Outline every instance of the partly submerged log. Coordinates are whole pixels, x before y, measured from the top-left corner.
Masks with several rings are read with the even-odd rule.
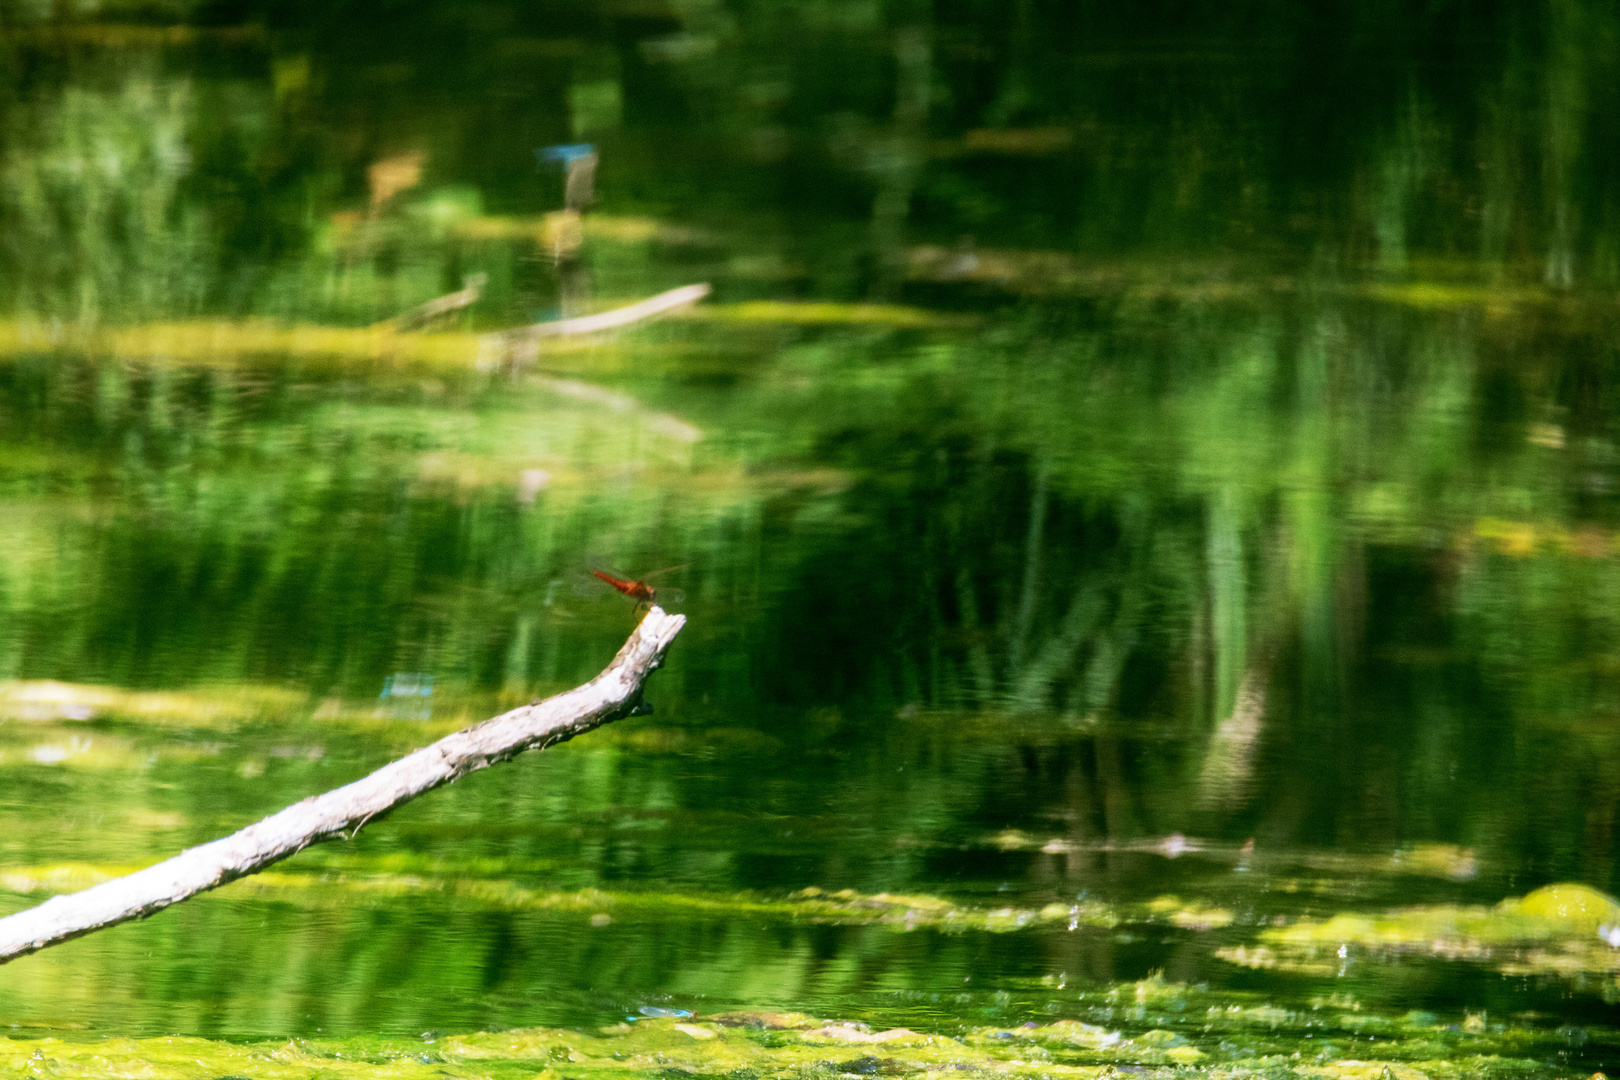
[[[670,290],[630,305],[593,315],[557,320],[481,335],[478,368],[486,370],[498,368],[505,364],[532,362],[537,359],[540,342],[550,338],[589,335],[623,328],[641,323],[698,302],[712,291],[708,284],[695,284]]]
[[[593,680],[573,690],[517,709],[451,734],[348,785],[302,801],[225,838],[193,848],[156,865],[73,894],[57,896],[33,908],[0,919],[0,963],[95,930],[150,915],[170,905],[252,873],[320,841],[354,834],[360,827],[413,798],[467,774],[507,760],[524,751],[549,747],[632,712],[640,703],[642,686],[686,621],[654,606],[605,670]]]

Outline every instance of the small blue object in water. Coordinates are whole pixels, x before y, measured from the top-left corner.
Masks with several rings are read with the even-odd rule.
[[[386,678],[380,697],[431,697],[433,690],[433,675],[424,673],[396,673]]]
[[[593,144],[559,144],[535,150],[540,165],[557,164],[565,167],[574,161],[596,152]]]
[[[637,1009],[641,1016],[651,1018],[691,1018],[694,1014],[688,1010],[673,1009],[650,1006],[645,1006]]]
[[[377,713],[380,717],[399,720],[430,720],[432,715],[433,675],[428,673],[400,672],[388,677],[379,696],[380,702]]]

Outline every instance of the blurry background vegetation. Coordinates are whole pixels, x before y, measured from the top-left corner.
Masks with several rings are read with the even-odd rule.
[[[632,623],[629,608],[579,596],[574,583],[594,558],[635,573],[675,564],[691,623],[654,692],[657,716],[426,800],[326,858],[565,889],[922,891],[1030,904],[1228,889],[1232,864],[1103,850],[1176,834],[1282,852],[1453,851],[1439,874],[1374,883],[1362,862],[1293,880],[1299,907],[1500,896],[1562,879],[1613,890],[1620,775],[1620,410],[1613,399],[1620,306],[1620,15],[1612,0],[1195,5],[891,0],[327,3],[0,3],[0,554],[0,862],[139,864],[359,774],[442,729],[577,682],[600,668]],[[1057,970],[1106,982],[1167,966],[1220,982],[1234,970],[1188,941],[945,940],[925,963],[885,930],[773,935],[718,916],[659,919],[589,949],[539,975],[501,957],[578,936],[574,914],[539,927],[479,912],[431,915],[411,897],[333,902],[327,922],[245,898],[121,929],[0,975],[44,1017],[215,1033],[482,1024],[612,1013],[627,993],[684,993],[859,1011],[879,993],[981,977],[986,995]],[[602,154],[577,275],[601,308],[697,280],[715,283],[714,303],[655,326],[490,371],[474,334],[557,316],[565,287],[551,250],[563,180],[534,150],[582,140]],[[266,971],[302,943],[285,997],[254,1005],[191,951],[270,925]],[[423,335],[367,328],[487,274],[478,303]],[[105,978],[156,948],[162,987],[75,998],[70,967],[104,962]],[[1506,990],[1425,973],[1380,992],[1454,1005]],[[434,677],[425,712],[377,696],[396,672]],[[21,876],[0,897],[19,908],[50,878]],[[415,937],[433,916],[457,924],[426,943]]]

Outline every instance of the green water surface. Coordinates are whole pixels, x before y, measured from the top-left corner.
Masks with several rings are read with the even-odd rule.
[[[20,1075],[730,1077],[1205,1072],[1357,1080],[1585,1074],[1620,1067],[1620,836],[1620,10],[1612,0],[1200,4],[945,0],[558,0],[519,2],[0,2],[0,914],[133,870],[359,776],[446,732],[593,676],[632,629],[637,612],[586,572],[671,568],[663,601],[689,619],[640,716],[438,790],[360,832],[169,911],[0,966],[0,1068]],[[666,320],[513,353],[485,333],[608,309],[695,282],[713,295]],[[588,142],[599,155],[592,205],[566,219],[564,173],[536,150]],[[395,317],[479,281],[476,302],[419,325]]]

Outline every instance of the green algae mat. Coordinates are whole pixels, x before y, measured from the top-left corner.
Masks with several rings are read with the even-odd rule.
[[[0,1040],[0,1066],[13,1075],[97,1078],[151,1076],[212,1080],[228,1076],[267,1080],[318,1078],[459,1078],[542,1077],[546,1080],[630,1080],[649,1077],[943,1077],[961,1075],[1016,1078],[1069,1077],[1085,1080],[1125,1075],[1313,1077],[1330,1080],[1568,1076],[1569,1070],[1540,1060],[1570,1046],[1569,1035],[1538,1034],[1475,1017],[1445,1027],[1425,1013],[1389,1018],[1362,1013],[1349,1000],[1319,1003],[1301,1011],[1223,1003],[1206,993],[1157,981],[1121,988],[1093,1012],[1128,1015],[1135,1035],[1073,1019],[1006,1028],[980,1027],[949,1035],[818,1020],[800,1014],[733,1012],[704,1017],[667,1009],[643,1009],[677,1016],[629,1015],[625,1022],[589,1031],[530,1029],[463,1035],[424,1034],[414,1039],[295,1040],[271,1043],[234,1043],[175,1037],[73,1043],[54,1038]]]

